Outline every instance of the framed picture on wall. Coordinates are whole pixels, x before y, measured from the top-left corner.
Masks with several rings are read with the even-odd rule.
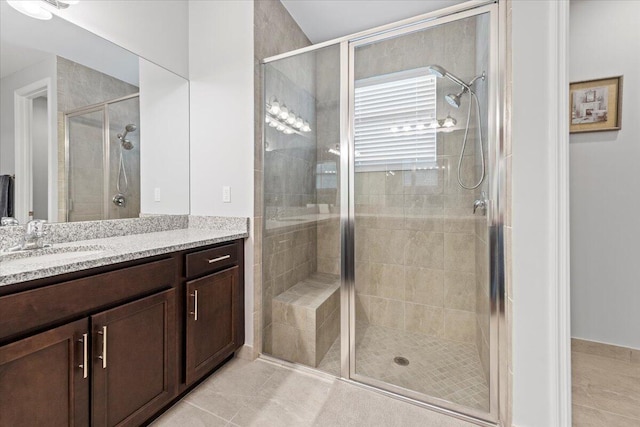
[[[570,133],[620,130],[622,113],[622,76],[576,82],[570,84]]]

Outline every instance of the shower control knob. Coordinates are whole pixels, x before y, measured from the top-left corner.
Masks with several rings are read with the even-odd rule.
[[[124,195],[120,193],[118,193],[113,197],[112,201],[116,206],[121,207],[125,207],[126,205],[126,199]]]
[[[478,209],[481,209],[486,211],[488,205],[488,201],[486,197],[484,190],[482,193],[481,199],[478,199],[474,201],[473,208],[473,213],[475,214]]]

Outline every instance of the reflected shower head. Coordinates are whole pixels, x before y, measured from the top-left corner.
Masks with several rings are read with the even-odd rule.
[[[121,146],[126,150],[130,150],[134,147],[132,142],[130,140],[126,139],[126,137],[129,132],[133,132],[138,129],[137,128],[135,124],[128,124],[125,126],[125,130],[124,134],[117,134],[117,138],[121,141]]]

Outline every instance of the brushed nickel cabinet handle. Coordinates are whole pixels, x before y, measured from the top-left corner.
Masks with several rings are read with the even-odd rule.
[[[230,255],[226,255],[224,256],[218,257],[213,259],[209,259],[208,262],[210,264],[221,261],[227,259],[228,259],[232,256]]]
[[[88,334],[84,333],[82,337],[83,338],[79,340],[83,345],[83,363],[78,366],[79,368],[83,369],[83,377],[85,380],[88,376]]]
[[[194,311],[190,312],[194,317],[194,321],[197,321],[198,319],[198,290],[194,290],[194,292],[193,294],[189,294],[194,298]]]
[[[102,365],[103,369],[107,369],[107,326],[103,326],[101,331],[98,331],[98,335],[102,335],[102,355],[98,356],[98,358],[102,360]]]

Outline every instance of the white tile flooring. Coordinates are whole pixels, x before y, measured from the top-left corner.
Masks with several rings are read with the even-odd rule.
[[[358,322],[356,326],[356,373],[391,384],[473,408],[487,411],[489,404],[489,390],[475,345],[447,340]],[[338,338],[319,364],[318,369],[338,376],[340,369],[340,343]],[[397,356],[406,357],[410,362],[408,366],[399,366],[392,360]]]
[[[252,362],[239,359],[233,359],[190,393],[154,422],[153,427],[184,426],[202,427],[207,426],[261,426],[268,427],[317,426],[340,427],[344,426],[391,427],[433,426],[442,427],[469,427],[473,424],[452,418],[345,382],[291,369],[258,359]]]

